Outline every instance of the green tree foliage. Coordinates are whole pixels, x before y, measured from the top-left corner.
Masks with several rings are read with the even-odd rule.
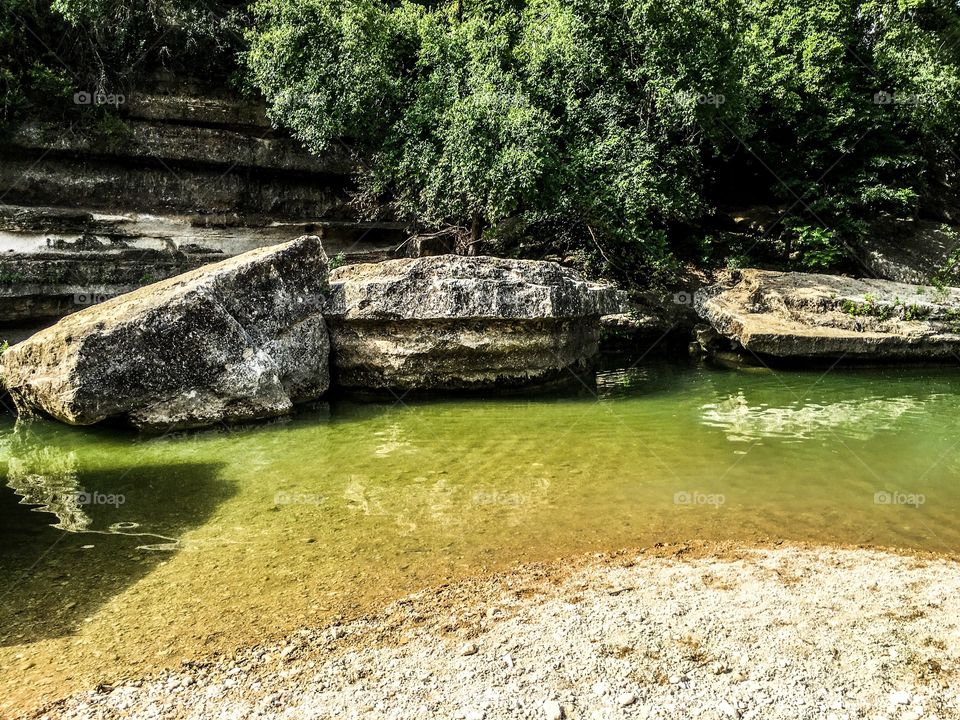
[[[273,120],[320,154],[341,143],[356,151],[359,165],[356,204],[370,216],[387,211],[419,231],[450,231],[464,248],[528,254],[575,255],[593,266],[639,284],[667,278],[680,259],[730,255],[823,269],[844,267],[850,244],[881,216],[937,215],[954,194],[960,146],[960,11],[954,0],[269,0],[181,0],[0,0],[0,125],[28,114],[51,114],[75,90],[122,91],[156,68],[225,79],[236,68],[238,50],[249,87],[265,94]],[[785,214],[758,242],[736,240],[721,221],[726,209],[768,204]]]
[[[70,87],[67,69],[59,66],[51,51],[47,48],[41,36],[48,33],[44,20],[30,0],[0,0],[0,128],[10,121],[23,115],[35,105],[48,104],[51,99],[62,99],[67,97]]]
[[[463,227],[466,238],[475,243],[483,230],[490,236],[562,231],[609,258],[617,254],[625,266],[642,258],[643,270],[655,270],[668,261],[667,232],[671,224],[689,221],[703,213],[701,185],[704,137],[724,137],[724,123],[736,123],[740,89],[737,81],[735,24],[738,8],[733,0],[604,2],[537,0],[529,2],[400,3],[389,5],[373,0],[342,3],[312,0],[305,2],[263,2],[256,4],[249,64],[254,84],[266,94],[275,117],[318,153],[345,139],[366,161],[360,201],[373,208],[387,201],[398,215],[418,228]],[[725,97],[726,104],[710,104],[708,97]]]
[[[129,80],[159,67],[179,72],[196,73],[199,69],[204,76],[222,77],[235,67],[235,53],[240,48],[246,23],[246,0],[142,0],[136,3],[125,0],[52,0],[50,7],[54,15],[65,20],[69,27],[69,43],[64,49],[74,70],[86,76],[85,80],[108,88],[119,80]]]
[[[753,156],[734,166],[743,172],[752,169],[793,212],[783,225],[789,240],[794,240],[807,265],[822,268],[824,257],[841,257],[837,249],[867,230],[867,223],[884,213],[910,217],[919,211],[921,198],[937,194],[952,184],[955,175],[960,124],[953,109],[960,98],[960,15],[955,4],[933,0],[865,1],[819,0],[815,3],[752,0],[744,34],[745,55],[743,85],[750,96],[748,128],[743,137]]]
[[[48,117],[67,114],[72,106],[71,96],[78,91],[124,94],[136,80],[159,69],[223,79],[237,68],[236,53],[242,46],[246,20],[246,0],[144,0],[138,3],[121,0],[0,0],[0,128],[28,115]]]
[[[388,201],[398,215],[419,228],[461,227],[469,240],[543,236],[579,249],[632,276],[663,272],[689,227],[704,224],[719,203],[773,202],[790,208],[789,218],[774,230],[799,261],[811,267],[836,266],[844,248],[878,213],[915,214],[921,197],[953,182],[957,146],[958,10],[946,0],[816,0],[570,0],[460,0],[452,2],[361,0],[262,0],[256,4],[248,63],[253,84],[266,94],[273,117],[317,152],[347,141],[365,161],[358,202],[372,209]]]

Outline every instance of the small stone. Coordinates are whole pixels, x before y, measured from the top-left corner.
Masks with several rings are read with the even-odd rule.
[[[502,656],[501,658],[506,668],[511,669],[514,667],[514,662],[512,656],[508,653]]]
[[[461,646],[460,651],[460,655],[465,656],[469,656],[477,654],[479,649],[477,644],[472,642],[468,642]]]
[[[635,703],[636,702],[636,698],[635,694],[631,693],[624,693],[617,696],[616,701],[618,706],[622,707],[626,707]]]
[[[682,677],[678,675],[673,675],[669,677],[669,682],[671,685],[675,685],[679,684],[682,680]]]
[[[910,693],[903,691],[896,691],[890,695],[890,703],[897,705],[908,705],[911,703],[912,697]]]
[[[593,685],[592,689],[594,694],[600,697],[607,695],[610,691],[610,687],[608,683],[600,681]]]
[[[556,701],[551,700],[543,702],[543,710],[546,720],[562,720],[564,713],[560,704]]]
[[[486,714],[481,710],[468,710],[464,715],[465,720],[484,720]]]
[[[721,713],[727,717],[738,718],[740,717],[740,711],[733,705],[729,702],[724,700],[720,702],[718,707]]]

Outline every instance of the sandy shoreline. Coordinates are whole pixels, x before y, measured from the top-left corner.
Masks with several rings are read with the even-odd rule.
[[[746,549],[682,546],[587,557],[566,563],[527,565],[510,572],[427,590],[389,605],[380,612],[349,623],[297,632],[284,642],[247,649],[233,657],[189,665],[151,678],[74,695],[30,716],[36,718],[516,718],[915,718],[960,718],[960,566],[954,560],[866,550],[790,546]]]

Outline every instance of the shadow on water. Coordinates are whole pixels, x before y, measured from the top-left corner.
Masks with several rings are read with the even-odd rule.
[[[419,399],[402,395],[361,403],[339,398],[278,421],[245,427],[144,437],[114,429],[70,428],[46,422],[12,427],[0,416],[0,534],[0,713],[95,685],[145,673],[355,615],[426,587],[522,564],[660,543],[805,541],[960,552],[960,453],[960,371],[944,369],[817,370],[788,373],[762,368],[725,370],[694,363],[651,363],[628,359],[601,366],[594,385],[528,397]]]
[[[41,423],[23,423],[7,436],[6,485],[0,488],[0,575],[5,581],[0,593],[0,647],[68,635],[117,594],[138,581],[178,550],[183,533],[203,524],[217,507],[235,493],[232,485],[220,478],[220,464],[178,461],[111,467],[108,453],[91,454],[78,430]]]

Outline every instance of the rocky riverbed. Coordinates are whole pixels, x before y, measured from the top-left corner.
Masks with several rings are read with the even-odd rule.
[[[960,567],[951,559],[909,556],[869,550],[805,547],[701,548],[684,545],[589,557],[552,565],[536,565],[422,592],[361,619],[297,633],[282,643],[252,648],[231,657],[190,664],[160,676],[108,685],[66,699],[31,716],[37,718],[545,718],[836,718],[960,718],[957,671],[960,654]]]

